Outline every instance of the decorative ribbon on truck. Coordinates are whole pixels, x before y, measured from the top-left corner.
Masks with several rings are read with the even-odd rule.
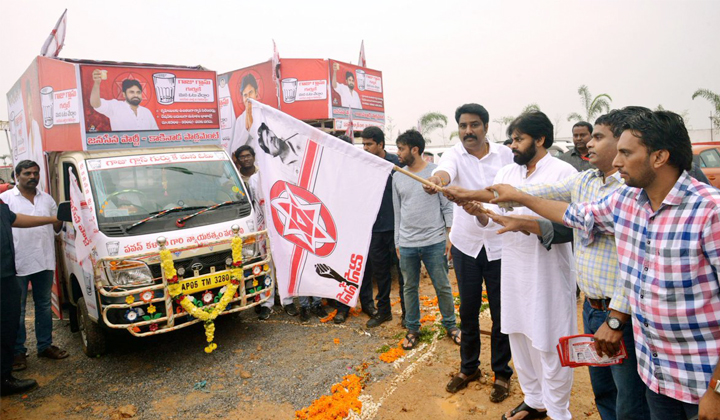
[[[268,106],[253,100],[251,132],[260,172],[259,193],[264,200],[264,209],[279,289],[281,297],[294,296],[316,296],[334,299],[355,306],[365,266],[372,228],[381,202],[385,184],[393,165]]]

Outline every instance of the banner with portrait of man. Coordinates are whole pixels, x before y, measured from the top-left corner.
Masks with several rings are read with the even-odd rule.
[[[273,108],[253,100],[250,130],[255,136],[252,145],[256,151],[256,161],[259,167],[260,192],[275,265],[279,292],[282,298],[289,296],[315,296],[335,299],[351,306],[356,304],[371,237],[371,232],[381,201],[386,181],[393,167],[392,163],[365,152]]]

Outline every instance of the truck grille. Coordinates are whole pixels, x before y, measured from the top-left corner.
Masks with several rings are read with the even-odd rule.
[[[199,272],[200,275],[208,274],[211,272],[210,268],[215,266],[215,271],[226,270],[225,260],[233,255],[231,249],[217,253],[208,254],[174,261],[176,270],[181,267],[185,269],[185,275],[187,278],[194,276],[194,271],[192,267],[197,264],[201,264],[202,268]],[[151,264],[150,269],[153,277],[158,278],[162,276],[160,264]]]

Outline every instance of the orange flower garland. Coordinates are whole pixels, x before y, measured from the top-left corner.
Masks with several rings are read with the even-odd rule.
[[[363,382],[361,378],[354,374],[344,376],[342,382],[332,386],[331,390],[332,394],[323,396],[316,400],[309,406],[295,412],[296,420],[329,420],[342,419],[348,416],[350,410],[354,411],[359,414],[362,408],[362,402],[358,399],[363,387]]]

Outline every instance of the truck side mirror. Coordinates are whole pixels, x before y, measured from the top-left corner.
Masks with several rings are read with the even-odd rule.
[[[59,204],[58,208],[57,215],[58,220],[65,222],[72,222],[72,213],[70,203],[68,200]]]

